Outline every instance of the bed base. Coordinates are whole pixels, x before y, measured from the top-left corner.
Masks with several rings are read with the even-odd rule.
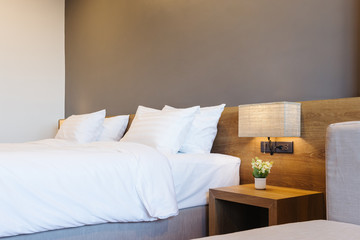
[[[49,231],[31,234],[0,238],[2,240],[100,240],[185,240],[207,236],[208,234],[208,205],[189,208],[180,210],[179,215],[171,218],[152,222],[126,223],[110,223],[93,225],[71,228]]]

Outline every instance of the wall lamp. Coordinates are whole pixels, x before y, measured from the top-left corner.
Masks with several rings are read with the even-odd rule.
[[[275,153],[293,153],[293,142],[272,142],[270,137],[300,137],[301,133],[301,103],[291,102],[275,102],[271,103],[249,104],[243,105],[239,105],[238,137],[268,137],[268,142],[261,142],[261,151],[270,153],[272,155]]]

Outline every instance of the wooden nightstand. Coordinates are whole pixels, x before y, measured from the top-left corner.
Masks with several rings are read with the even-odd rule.
[[[323,193],[319,192],[290,188],[271,186],[267,185],[266,190],[255,190],[254,184],[246,184],[220,188],[210,189],[209,194],[209,231],[210,235],[214,235],[267,226],[293,222],[321,219],[325,219],[324,198]]]

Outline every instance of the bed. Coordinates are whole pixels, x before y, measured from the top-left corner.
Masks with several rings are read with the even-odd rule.
[[[360,182],[359,172],[360,170],[360,156],[357,151],[359,147],[357,143],[360,138],[360,121],[353,121],[347,122],[332,124],[327,128],[326,163],[326,172],[327,180],[326,184],[327,190],[327,220],[318,220],[306,222],[293,223],[262,228],[240,232],[203,238],[205,240],[216,240],[221,239],[228,240],[243,239],[241,240],[264,239],[262,238],[280,240],[284,239],[305,240],[317,239],[322,240],[336,239],[337,240],[345,240],[360,239],[360,195],[358,190]]]
[[[0,239],[63,239],[188,239],[207,235],[207,193],[209,188],[213,187],[233,185],[239,183],[239,175],[240,159],[226,155],[212,153],[176,154],[169,152],[162,152],[145,144],[129,142],[104,142],[76,143],[60,139],[50,139],[24,144],[0,144],[0,182],[2,189],[0,193]],[[83,140],[89,137],[85,134],[80,138]],[[68,132],[62,131],[63,136],[68,136]],[[171,117],[168,113],[167,118]]]
[[[360,119],[360,112],[358,107],[360,103],[360,98],[337,99],[302,102],[302,129],[301,138],[292,139],[297,148],[293,155],[276,155],[276,160],[281,162],[282,168],[274,168],[268,180],[270,185],[299,188],[325,192],[325,132],[328,125],[336,122],[351,121]],[[196,206],[180,209],[177,216],[151,222],[125,223],[109,223],[62,229],[12,237],[6,237],[0,240],[33,240],[52,239],[65,240],[106,239],[132,239],[159,240],[166,239],[170,240],[199,238],[208,235],[207,205]],[[225,107],[218,124],[216,138],[212,147],[211,152],[241,157],[240,182],[244,184],[253,182],[250,162],[253,157],[260,153],[259,146],[263,138],[238,138],[237,131],[238,107]],[[135,115],[130,115],[130,123]]]

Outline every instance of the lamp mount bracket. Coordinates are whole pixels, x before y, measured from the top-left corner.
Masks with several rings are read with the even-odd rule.
[[[269,153],[272,155],[275,153],[287,153],[292,154],[293,152],[293,142],[272,142],[269,137],[268,140],[270,141],[262,141],[261,144],[261,152],[265,153]]]

